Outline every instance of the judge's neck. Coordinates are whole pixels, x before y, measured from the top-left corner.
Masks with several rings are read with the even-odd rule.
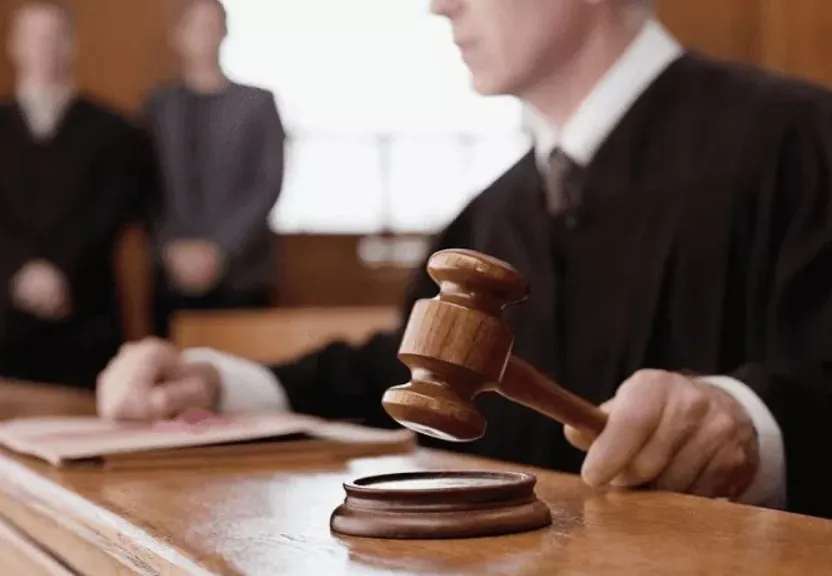
[[[22,94],[68,94],[72,92],[73,87],[73,83],[69,74],[63,74],[57,73],[53,74],[37,73],[21,73],[18,78],[16,83],[17,93]]]
[[[188,89],[198,93],[211,93],[220,92],[228,86],[229,81],[223,72],[218,62],[217,61],[206,62],[184,63],[182,70],[182,78],[185,85]]]
[[[520,97],[537,110],[554,126],[563,126],[576,111],[580,105],[638,35],[648,19],[642,14],[634,14],[631,19],[609,18],[599,22],[569,60],[552,71]]]

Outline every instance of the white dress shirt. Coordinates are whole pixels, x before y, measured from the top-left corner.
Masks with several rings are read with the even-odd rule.
[[[557,146],[579,165],[587,166],[602,143],[638,98],[670,64],[683,54],[683,49],[658,22],[649,21],[631,45],[601,80],[562,128],[553,127],[537,112],[530,109],[534,132],[536,157],[541,170],[547,170],[549,154]],[[726,376],[713,376],[702,380],[728,392],[746,409],[758,433],[760,465],[753,483],[740,499],[743,503],[778,508],[785,507],[785,467],[782,434],[777,423],[765,405],[751,389],[737,380]],[[291,409],[286,395],[273,374],[262,366],[211,350],[201,349],[186,352],[195,361],[211,362],[219,369],[223,380],[222,410],[274,409],[279,410]]]
[[[67,108],[72,100],[74,93],[72,87],[57,87],[47,90],[19,89],[17,93],[17,100],[21,108],[25,120],[32,134],[38,139],[47,140],[53,136],[59,125]]]

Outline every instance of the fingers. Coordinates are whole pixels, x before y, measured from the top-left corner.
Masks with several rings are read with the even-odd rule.
[[[730,421],[723,414],[704,414],[696,434],[679,451],[673,461],[653,482],[653,486],[658,489],[679,492],[688,492],[711,460],[726,440],[726,427],[730,425]]]
[[[759,452],[756,430],[742,405],[730,394],[707,383],[677,374],[644,370],[623,384],[612,403],[605,431],[593,442],[573,429],[566,429],[567,438],[575,446],[588,449],[582,472],[585,482],[596,487],[605,485],[628,486],[648,485],[656,489],[697,494],[702,496],[736,498],[750,485],[759,465]]]
[[[588,451],[596,437],[593,436],[581,430],[579,430],[570,426],[564,426],[564,434],[567,440],[571,445],[580,450],[585,452]]]
[[[40,318],[55,320],[63,318],[68,314],[69,310],[67,302],[63,299],[58,298],[51,294],[45,293],[31,293],[24,296],[17,301],[19,307]]]
[[[708,497],[737,498],[752,483],[759,464],[759,455],[753,426],[745,425],[744,420],[731,418],[728,412],[722,412],[712,419],[714,423],[711,432],[716,438],[720,439],[700,474],[689,489],[691,493]]]
[[[114,359],[109,363],[99,376],[97,384],[97,402],[99,415],[104,418],[115,420],[146,420],[155,418],[156,409],[152,403],[150,391],[156,385],[172,378],[177,378],[181,369],[179,351],[172,344],[152,338],[141,342],[125,344]]]
[[[680,385],[669,394],[658,426],[649,439],[628,465],[623,472],[612,481],[612,485],[633,487],[643,485],[655,479],[675,460],[679,452],[691,439],[696,433],[709,408],[709,403],[696,391]],[[701,453],[693,453],[698,457]]]
[[[69,313],[69,303],[63,292],[53,293],[55,292],[43,292],[45,293],[35,295],[29,303],[31,311],[36,315],[44,319],[59,320],[65,318]]]
[[[208,410],[213,409],[214,395],[209,384],[200,374],[194,374],[181,379],[171,381],[155,387],[150,393],[149,401],[153,421],[172,418],[187,410],[197,408]]]
[[[597,439],[598,435],[565,424],[564,429],[564,435],[569,443],[576,448],[585,452],[588,451],[593,442]],[[615,402],[615,397],[600,405],[598,409],[607,414],[611,412]]]
[[[64,278],[60,271],[51,264],[36,262],[28,265],[18,274],[13,283],[13,296],[18,307],[44,319],[60,319],[68,315],[70,311],[70,305],[67,286]]]
[[[695,480],[687,491],[693,494],[708,497],[715,497],[736,498],[750,482],[750,475],[753,475],[753,469],[742,448],[733,444],[726,444],[721,447],[712,458],[708,460],[701,473]]]
[[[212,365],[183,363],[179,349],[167,342],[153,338],[137,343],[126,344],[99,376],[97,393],[98,411],[101,417],[112,420],[152,421],[172,418],[189,409],[213,410],[218,401],[221,385],[219,372]]]
[[[602,433],[589,449],[582,468],[582,475],[586,483],[596,487],[608,484],[614,478],[620,475],[647,443],[659,426],[666,403],[665,398],[668,392],[666,386],[655,386],[653,380],[655,376],[651,373],[639,373],[621,386],[615,400],[614,410],[610,413],[606,427]]]

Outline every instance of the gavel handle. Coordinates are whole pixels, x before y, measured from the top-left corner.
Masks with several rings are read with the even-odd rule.
[[[559,422],[573,427],[596,436],[602,432],[607,423],[607,415],[594,405],[564,389],[532,366],[513,355],[509,360],[502,379],[497,388],[497,392],[509,399],[534,410]]]

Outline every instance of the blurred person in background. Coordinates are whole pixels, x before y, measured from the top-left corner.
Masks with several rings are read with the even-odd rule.
[[[220,65],[220,49],[227,32],[227,15],[221,3],[215,0],[189,0],[175,20],[171,35],[171,44],[180,61],[180,81],[154,91],[147,102],[145,120],[153,142],[160,171],[163,209],[155,226],[154,243],[158,273],[156,305],[156,333],[166,336],[170,319],[177,310],[198,309],[254,308],[269,306],[273,297],[277,265],[273,249],[275,241],[268,219],[283,186],[285,134],[272,92],[235,83],[226,77]]]
[[[115,248],[124,228],[134,218],[138,200],[136,156],[140,146],[139,131],[112,109],[76,91],[72,69],[75,51],[73,14],[60,3],[44,0],[24,2],[13,12],[8,38],[8,52],[16,72],[15,94],[0,103],[0,322],[0,376],[36,381],[55,382],[93,388],[96,376],[124,340],[114,265]]]

